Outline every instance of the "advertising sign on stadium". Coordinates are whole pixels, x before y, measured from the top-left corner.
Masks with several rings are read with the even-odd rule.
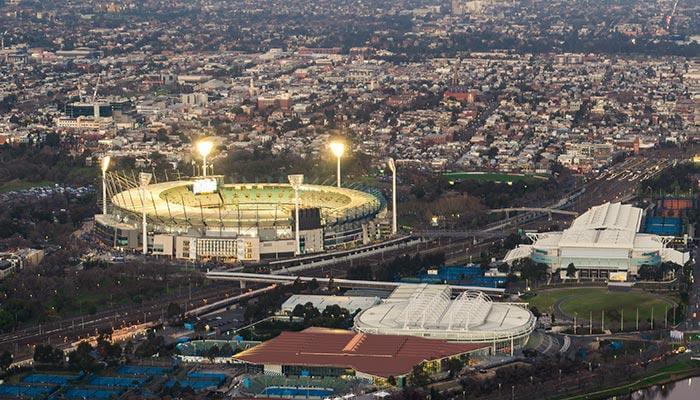
[[[618,282],[625,282],[627,279],[627,272],[610,272],[609,276],[609,280],[611,281]]]
[[[217,179],[202,179],[194,182],[193,187],[193,194],[202,194],[215,193],[217,190]]]

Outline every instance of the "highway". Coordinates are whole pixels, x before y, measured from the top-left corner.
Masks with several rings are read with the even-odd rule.
[[[695,261],[692,272],[693,276],[693,283],[692,288],[689,289],[688,304],[688,309],[684,323],[681,328],[687,331],[700,331],[700,284],[698,284],[700,277],[700,248],[696,248],[694,251],[694,257]]]

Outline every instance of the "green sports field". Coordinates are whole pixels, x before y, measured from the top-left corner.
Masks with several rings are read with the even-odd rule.
[[[443,174],[446,178],[453,181],[468,180],[491,182],[499,182],[503,183],[514,182],[518,182],[531,183],[539,181],[545,181],[550,178],[546,175],[528,174],[511,174],[503,173],[481,172],[452,172]]]
[[[523,299],[542,312],[550,313],[556,307],[565,314],[571,317],[577,315],[579,319],[584,320],[590,318],[592,312],[594,323],[600,321],[603,309],[605,311],[607,321],[619,321],[624,314],[624,324],[635,324],[637,308],[639,311],[639,317],[640,323],[650,319],[653,311],[655,323],[664,323],[664,311],[673,307],[673,303],[669,300],[655,294],[635,290],[629,292],[609,291],[605,288],[568,288],[564,289],[552,289],[535,292],[535,296]]]

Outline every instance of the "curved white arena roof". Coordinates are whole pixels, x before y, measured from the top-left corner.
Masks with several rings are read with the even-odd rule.
[[[636,232],[639,231],[643,214],[643,210],[628,204],[614,203],[607,203],[593,207],[575,219],[569,229],[574,231],[587,230],[600,230],[604,229],[609,230],[620,230]]]
[[[593,207],[575,219],[569,228],[559,232],[549,232],[528,234],[533,241],[533,245],[522,245],[508,252],[503,261],[510,262],[518,258],[533,257],[533,252],[541,251],[549,261],[535,260],[546,263],[556,268],[566,266],[570,261],[579,266],[572,260],[580,259],[585,263],[593,265],[605,265],[604,260],[629,260],[628,264],[636,257],[641,263],[643,259],[649,259],[649,253],[658,253],[660,260],[673,262],[683,265],[687,260],[687,254],[666,247],[668,239],[658,235],[639,232],[644,213],[642,209],[621,203],[607,203]],[[618,268],[623,264],[614,263]],[[555,265],[558,261],[563,265]]]
[[[355,319],[355,329],[362,332],[380,334],[409,335],[469,342],[490,342],[524,338],[534,330],[535,318],[532,313],[520,304],[494,302],[482,292],[467,291],[452,299],[450,286],[422,284],[422,285],[399,286],[384,303],[369,308],[359,313]]]

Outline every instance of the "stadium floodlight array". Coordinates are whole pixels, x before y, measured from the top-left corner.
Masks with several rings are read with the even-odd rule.
[[[345,151],[345,144],[340,141],[335,141],[330,143],[330,147],[331,151],[335,156],[337,160],[337,187],[340,188],[341,186],[341,159]]]
[[[147,254],[148,247],[147,228],[147,217],[145,200],[145,196],[146,188],[149,184],[152,178],[152,174],[150,173],[141,172],[139,175],[139,180],[141,196],[142,210],[142,241],[143,247],[142,251],[144,255]]]
[[[211,140],[207,139],[201,139],[196,143],[196,147],[197,151],[202,158],[203,163],[202,164],[202,175],[206,177],[207,175],[207,158],[213,149],[214,144]]]
[[[294,201],[295,205],[295,229],[296,251],[296,255],[301,254],[300,242],[299,223],[299,191],[303,183],[304,178],[304,174],[294,174],[287,176],[290,184],[294,190],[295,197]]]
[[[396,172],[397,174],[395,161],[393,158],[389,158],[387,164],[392,173],[392,234],[396,236],[397,230],[397,203],[396,182]]]
[[[101,159],[102,184],[102,209],[103,215],[107,215],[107,197],[106,178],[106,174],[109,167],[110,162],[111,158],[108,154]]]

